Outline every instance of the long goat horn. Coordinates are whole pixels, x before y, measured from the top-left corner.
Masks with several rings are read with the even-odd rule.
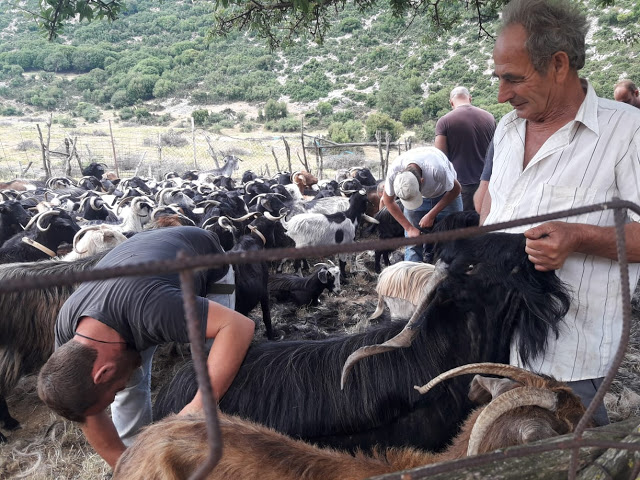
[[[49,229],[51,225],[47,226],[46,228],[42,227],[41,223],[43,219],[49,216],[56,216],[62,213],[58,210],[51,210],[41,214],[37,220],[36,225],[39,230],[43,232],[45,232]]]
[[[414,388],[421,394],[425,394],[436,385],[443,381],[460,375],[471,374],[485,374],[506,377],[525,385],[531,385],[534,381],[543,379],[542,377],[529,371],[516,366],[497,363],[484,362],[480,363],[469,364],[454,368],[442,373],[421,387],[415,386]]]
[[[541,388],[529,387],[519,387],[508,391],[500,395],[488,404],[480,414],[476,420],[471,432],[467,452],[467,456],[477,455],[480,445],[493,423],[502,415],[509,411],[522,406],[537,406],[552,411],[556,411],[558,399],[556,393],[551,390]]]
[[[437,298],[428,292],[418,306],[402,331],[392,338],[381,344],[361,347],[352,353],[345,362],[342,370],[341,381],[341,389],[344,389],[346,378],[351,370],[357,362],[367,357],[386,352],[410,346],[413,339],[418,333],[429,313],[429,306],[432,301],[435,305]]]

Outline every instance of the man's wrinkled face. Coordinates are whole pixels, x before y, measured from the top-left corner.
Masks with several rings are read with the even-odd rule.
[[[523,26],[519,24],[514,24],[505,28],[497,39],[493,52],[494,66],[494,76],[499,79],[498,101],[502,103],[509,102],[517,112],[518,117],[533,121],[543,121],[553,113],[554,103],[554,91],[555,85],[549,68],[546,74],[541,74],[535,70],[525,46],[527,34]]]

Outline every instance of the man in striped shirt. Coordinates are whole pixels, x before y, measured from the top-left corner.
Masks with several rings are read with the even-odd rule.
[[[512,104],[514,110],[503,117],[496,129],[493,172],[489,184],[490,212],[483,211],[484,225],[569,209],[620,198],[640,205],[640,111],[626,104],[599,98],[591,86],[577,75],[585,60],[585,37],[589,26],[585,16],[566,0],[514,0],[506,6],[502,16],[502,28],[494,48],[495,77],[499,80],[498,101]],[[527,237],[526,253],[539,271],[552,270],[573,289],[573,300],[559,337],[549,336],[546,353],[530,363],[526,368],[567,381],[587,406],[608,370],[620,340],[622,324],[621,286],[617,258],[613,211],[605,210],[515,229]],[[629,261],[640,263],[640,215],[630,210],[626,212],[626,242]],[[638,282],[639,264],[633,262],[630,267],[630,284],[633,289]],[[596,422],[605,423],[609,420],[601,404],[596,414]],[[518,358],[514,343],[510,360],[517,366]]]

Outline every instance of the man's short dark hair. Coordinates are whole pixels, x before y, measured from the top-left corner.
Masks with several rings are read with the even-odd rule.
[[[98,354],[97,350],[72,340],[57,349],[41,369],[38,378],[37,388],[39,397],[47,406],[60,415],[72,421],[85,423],[86,418],[85,412],[99,400],[101,389],[99,385],[94,384],[92,374],[93,366]]]
[[[418,181],[418,185],[419,184],[422,177],[422,171],[420,167],[418,165],[414,164],[410,164],[403,170],[409,172],[415,175]]]
[[[550,60],[556,52],[563,51],[568,55],[570,68],[579,70],[584,66],[586,54],[585,40],[589,25],[587,18],[578,8],[576,4],[567,0],[511,0],[502,12],[502,29],[514,24],[521,24],[527,32],[527,38],[525,46],[534,69],[539,73],[546,74]]]

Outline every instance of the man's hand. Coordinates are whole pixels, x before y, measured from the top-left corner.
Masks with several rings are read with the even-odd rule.
[[[581,243],[581,239],[580,230],[577,224],[553,221],[539,225],[524,232],[526,239],[527,237],[525,250],[530,261],[535,264],[535,269],[541,271],[549,271],[559,269],[571,253],[578,251]]]
[[[410,238],[414,238],[420,235],[421,235],[422,232],[418,229],[416,227],[410,226],[408,230],[407,231],[407,236]]]
[[[199,390],[193,400],[184,407],[179,413],[180,416],[187,415],[202,413],[203,409],[202,400],[200,391]]]
[[[432,210],[422,217],[418,225],[422,228],[429,228],[433,226],[434,225],[437,214],[434,214],[433,210]]]

